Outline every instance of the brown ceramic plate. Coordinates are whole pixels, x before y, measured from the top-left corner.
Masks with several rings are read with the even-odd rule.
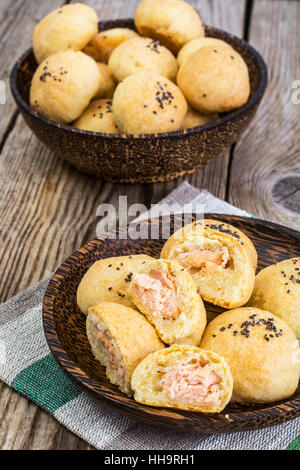
[[[96,239],[77,251],[64,262],[51,279],[45,294],[43,309],[43,321],[46,338],[52,353],[62,368],[76,384],[103,402],[124,414],[153,425],[158,425],[183,431],[208,433],[231,432],[264,427],[280,423],[300,415],[300,387],[290,399],[274,404],[243,406],[228,406],[221,414],[205,414],[153,407],[142,405],[122,394],[119,389],[108,382],[104,370],[94,358],[85,333],[85,317],[79,310],[76,304],[76,293],[78,285],[85,272],[96,260],[114,256],[143,253],[158,257],[165,240]],[[207,217],[231,223],[246,233],[254,243],[258,253],[259,261],[258,270],[270,264],[299,255],[300,251],[300,233],[276,224],[256,219],[235,216],[207,214]],[[216,312],[216,307],[206,306],[212,317]],[[161,228],[161,219],[153,219],[152,223]],[[172,231],[176,221],[181,220],[181,215],[172,220]],[[149,221],[144,221],[141,226],[149,228]]]
[[[106,134],[80,130],[67,125],[59,124],[40,115],[29,106],[29,90],[32,77],[37,65],[31,48],[25,52],[14,65],[10,77],[11,90],[19,110],[30,128],[40,140],[59,156],[74,165],[80,170],[113,182],[148,182],[167,181],[183,175],[194,172],[234,143],[245,130],[251,121],[263,96],[267,83],[267,66],[258,52],[246,42],[229,33],[206,25],[206,35],[222,39],[232,45],[243,57],[249,68],[251,95],[247,103],[240,108],[223,116],[217,121],[211,124],[174,132],[142,135],[134,135]],[[134,29],[133,19],[122,19],[99,23],[99,32],[114,27],[125,27]]]

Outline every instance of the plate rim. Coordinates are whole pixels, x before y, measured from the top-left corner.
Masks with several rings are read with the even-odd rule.
[[[146,417],[152,417],[161,413],[171,415],[175,413],[178,416],[163,416],[167,419],[173,419],[174,425],[162,421],[156,424],[163,424],[167,427],[174,429],[178,419],[190,421],[191,425],[197,417],[196,425],[200,425],[202,420],[206,424],[211,423],[212,427],[211,432],[204,428],[203,433],[236,432],[275,425],[300,416],[300,395],[282,403],[268,404],[262,409],[243,411],[213,414],[209,414],[180,410],[173,408],[154,407],[142,404],[130,399],[132,402],[123,401],[103,391],[96,391],[93,387],[97,380],[88,376],[76,362],[72,360],[60,341],[55,327],[53,311],[53,304],[58,286],[63,282],[65,275],[64,270],[69,270],[71,265],[79,256],[83,256],[88,251],[94,250],[99,244],[104,242],[107,238],[98,237],[90,241],[74,252],[60,265],[51,278],[48,284],[43,298],[42,317],[44,334],[51,353],[58,364],[71,380],[80,388],[96,397],[106,406],[112,407],[121,413],[144,422]],[[238,221],[249,220],[255,221],[259,225],[267,226],[300,240],[300,232],[289,227],[257,218],[223,213],[206,213],[205,218],[221,219],[230,217]],[[159,221],[165,216],[149,218],[139,221],[139,223],[148,225],[152,221]],[[266,414],[270,414],[270,423],[265,417],[265,423],[258,422],[262,411]],[[228,430],[223,428],[219,430],[215,427],[216,423],[228,426]],[[188,432],[201,432],[192,428]],[[182,214],[172,215],[181,218]],[[81,379],[74,375],[75,370]]]

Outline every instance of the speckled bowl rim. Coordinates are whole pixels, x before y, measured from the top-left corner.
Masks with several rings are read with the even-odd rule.
[[[127,401],[121,400],[112,396],[105,390],[101,391],[101,382],[88,376],[70,357],[62,345],[56,331],[53,313],[56,291],[64,281],[65,275],[64,269],[69,270],[71,266],[78,262],[78,255],[86,257],[86,251],[95,251],[95,243],[103,242],[103,239],[99,238],[89,242],[69,256],[56,271],[49,282],[44,296],[42,313],[44,333],[50,350],[58,364],[73,382],[83,390],[89,392],[109,406],[116,405],[118,411],[123,414],[130,414],[130,409],[135,418],[142,421],[144,417],[158,415],[161,411],[165,414],[176,413],[181,419],[193,422],[193,418],[203,419],[206,423],[211,422],[213,429],[213,423],[217,421],[227,423],[229,432],[238,432],[257,428],[256,423],[261,410],[265,415],[265,423],[260,428],[274,425],[274,419],[277,418],[276,424],[281,423],[300,416],[300,394],[291,400],[287,400],[255,409],[248,411],[227,412],[226,414],[210,414],[148,406],[138,403],[119,392]],[[263,229],[267,226],[275,231],[284,232],[294,238],[300,238],[300,232],[278,224],[260,219],[255,219],[255,223]],[[211,219],[231,218],[235,221],[251,220],[253,223],[254,218],[225,214],[206,213],[205,217]],[[164,217],[144,220],[138,223],[146,225],[152,222],[160,223]],[[166,427],[175,429],[175,415],[167,418],[174,420],[174,425],[162,422]],[[272,422],[268,422],[268,412],[272,412]],[[188,432],[201,432],[191,428]],[[214,428],[211,432],[218,434],[218,430]],[[228,432],[223,428],[219,433]],[[77,375],[80,379],[74,375],[75,369]],[[283,407],[290,407],[288,411]],[[98,390],[94,389],[96,384]]]
[[[33,53],[33,49],[31,48],[21,55],[21,56],[14,65],[10,74],[10,86],[12,94],[17,104],[23,109],[34,117],[53,127],[81,135],[110,138],[119,140],[127,138],[141,140],[153,139],[154,135],[156,139],[183,137],[189,135],[193,135],[203,131],[213,129],[225,123],[239,119],[246,113],[260,100],[264,93],[268,82],[268,70],[265,61],[257,50],[243,39],[220,29],[205,25],[205,28],[209,30],[212,34],[217,33],[221,33],[240,44],[242,47],[247,49],[255,58],[261,73],[261,79],[258,88],[251,98],[248,100],[246,104],[218,120],[210,124],[195,127],[187,129],[164,133],[134,135],[136,134],[113,134],[96,132],[78,129],[68,125],[59,123],[44,117],[37,112],[32,110],[30,106],[20,95],[17,85],[17,75],[19,67],[29,55]],[[114,23],[124,22],[133,23],[133,18],[127,18],[123,19],[110,20],[99,22],[102,27],[108,24],[110,29]]]

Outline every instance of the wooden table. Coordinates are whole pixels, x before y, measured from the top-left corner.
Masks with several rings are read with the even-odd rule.
[[[45,148],[30,131],[17,111],[8,88],[8,76],[14,62],[31,43],[31,34],[36,23],[48,12],[61,4],[61,0],[0,0],[0,79],[5,80],[7,91],[7,104],[0,106],[0,273],[0,301],[3,302],[27,287],[48,276],[73,251],[95,237],[97,223],[96,208],[103,202],[117,204],[119,195],[128,195],[128,203],[154,204],[185,180],[199,188],[205,188],[215,195],[260,217],[300,229],[300,105],[293,104],[293,81],[300,80],[299,40],[300,4],[298,0],[197,0],[190,2],[199,9],[205,23],[224,29],[247,39],[261,52],[269,67],[269,84],[265,97],[251,126],[235,146],[215,159],[205,168],[190,176],[167,183],[140,185],[111,184],[80,173]],[[0,383],[0,449],[90,449],[88,445],[61,426],[50,416],[5,385]],[[100,19],[132,17],[138,0],[90,0],[86,2],[96,9]]]

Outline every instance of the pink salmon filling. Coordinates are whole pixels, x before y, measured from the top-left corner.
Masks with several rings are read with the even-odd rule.
[[[198,363],[188,363],[179,365],[168,370],[162,379],[161,384],[163,387],[163,392],[172,400],[179,398],[196,405],[219,406],[221,402],[221,391],[218,385],[220,381],[215,372],[210,369],[207,365],[203,367]]]
[[[153,271],[148,274],[140,273],[135,273],[132,279],[137,288],[139,297],[142,303],[151,310],[153,315],[159,317],[167,319],[176,319],[179,314],[177,301],[175,284],[168,272]]]
[[[109,360],[111,362],[115,369],[117,369],[119,376],[122,377],[124,376],[124,370],[116,354],[114,345],[113,344],[111,339],[105,332],[100,329],[99,329],[97,333],[97,336],[100,343],[104,346],[107,351]]]
[[[187,268],[191,267],[194,268],[209,267],[223,264],[222,252],[206,249],[199,248],[192,250],[179,254],[177,257],[177,259],[183,267]]]

